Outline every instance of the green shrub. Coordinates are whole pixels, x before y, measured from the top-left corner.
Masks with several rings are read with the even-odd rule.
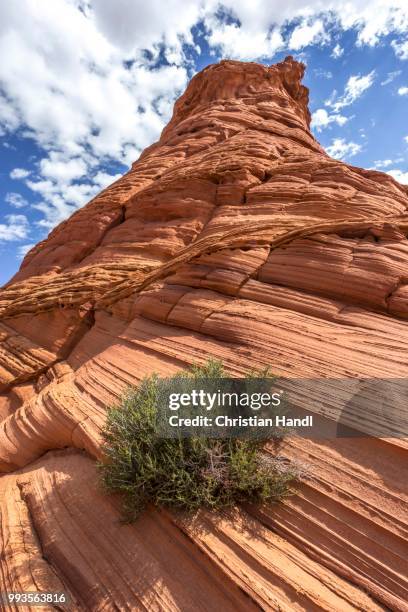
[[[262,450],[263,441],[250,439],[197,437],[169,439],[158,436],[156,418],[157,412],[156,405],[158,377],[154,375],[142,380],[138,387],[130,388],[121,401],[120,405],[109,410],[103,435],[104,443],[103,449],[105,457],[100,465],[103,483],[107,491],[123,493],[125,515],[128,520],[134,520],[148,504],[192,511],[202,507],[213,509],[232,505],[241,502],[261,502],[269,500],[278,500],[289,493],[291,484],[295,477],[294,472]],[[224,374],[221,362],[210,359],[204,366],[193,365],[189,372],[178,373],[176,377],[191,377],[197,380],[205,378],[221,378]],[[249,378],[265,376],[267,371],[249,373]]]

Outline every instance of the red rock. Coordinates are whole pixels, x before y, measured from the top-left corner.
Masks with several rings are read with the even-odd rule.
[[[100,456],[100,433],[106,410],[128,386],[152,371],[165,374],[210,357],[222,358],[229,373],[239,376],[251,367],[270,365],[276,373],[294,377],[353,378],[406,378],[408,374],[407,189],[384,173],[360,169],[329,158],[309,131],[308,91],[301,83],[303,66],[289,58],[274,66],[225,61],[207,68],[191,80],[159,142],[149,147],[126,175],[59,226],[27,255],[18,274],[0,292],[0,527],[0,591],[18,589],[69,590],[74,609],[192,609],[381,610],[406,610],[408,591],[403,542],[408,520],[406,440],[382,439],[286,442],[281,452],[310,466],[298,494],[278,506],[231,511],[218,517],[203,512],[193,522],[152,509],[134,526],[118,525],[118,501],[99,492],[93,460]],[[367,431],[374,426],[370,413],[358,415]],[[328,386],[328,398],[335,405],[335,390]]]

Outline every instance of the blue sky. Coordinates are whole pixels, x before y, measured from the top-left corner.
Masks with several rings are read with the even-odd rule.
[[[222,0],[151,0],[147,3],[136,0],[24,0],[0,3],[0,229],[0,286],[16,272],[28,248],[48,235],[52,228],[124,172],[146,146],[155,141],[171,114],[172,104],[194,73],[222,57],[272,64],[290,53],[307,64],[305,83],[309,88],[314,135],[332,155],[356,165],[381,169],[408,185],[408,2],[404,0],[356,0],[344,4],[338,0],[286,0]]]

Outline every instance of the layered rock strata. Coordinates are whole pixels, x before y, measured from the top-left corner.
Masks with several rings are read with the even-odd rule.
[[[115,402],[125,387],[154,371],[165,375],[212,357],[221,358],[231,375],[240,375],[252,367],[271,365],[275,373],[292,378],[408,378],[408,189],[381,172],[360,169],[330,158],[311,135],[307,88],[301,85],[303,66],[290,58],[274,66],[224,61],[197,74],[175,106],[173,116],[158,142],[145,150],[129,172],[61,225],[27,255],[18,273],[0,292],[0,590],[66,590],[72,610],[367,610],[407,610],[407,445],[405,439],[348,438],[328,441],[287,439],[278,453],[307,467],[299,492],[283,503],[262,508],[244,507],[215,516],[204,511],[193,520],[152,508],[132,527],[119,524],[118,499],[103,494],[98,487],[94,460],[100,456],[100,433],[108,406]],[[369,430],[372,415],[363,413],[358,419]]]

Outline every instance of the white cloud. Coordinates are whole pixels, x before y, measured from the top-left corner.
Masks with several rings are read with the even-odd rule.
[[[301,49],[309,45],[323,42],[328,40],[328,36],[325,32],[324,22],[320,19],[317,19],[316,21],[308,23],[309,22],[304,22],[295,28],[292,33],[288,42],[288,46],[290,49],[297,50]]]
[[[398,89],[398,94],[402,96],[408,95],[408,88],[407,86],[403,86]]]
[[[182,47],[183,43],[193,44],[191,28],[203,19],[211,34],[219,38],[226,22],[220,15],[220,8],[234,16],[243,39],[254,36],[251,58],[262,56],[264,45],[258,50],[256,44],[259,40],[259,34],[265,40],[273,25],[280,27],[290,20],[302,20],[291,35],[295,45],[300,47],[325,34],[322,16],[328,21],[336,22],[343,29],[357,29],[360,43],[375,44],[379,37],[394,32],[404,32],[408,19],[408,10],[403,0],[373,0],[344,3],[340,0],[306,2],[306,0],[294,0],[284,3],[273,0],[258,0],[250,4],[245,0],[191,0],[187,3],[180,0],[168,0],[165,4],[160,0],[152,0],[142,5],[134,0],[98,0],[82,3],[85,8],[82,12],[77,10],[78,2],[67,0],[44,0],[37,9],[35,27],[45,27],[48,31],[53,24],[49,45],[59,43],[56,61],[63,60],[71,69],[75,63],[66,51],[64,38],[69,38],[71,43],[77,39],[81,41],[79,48],[95,49],[100,52],[103,62],[108,58],[109,48],[124,58],[140,57],[140,50],[147,48],[156,58],[162,43],[165,56],[180,64],[185,60]],[[20,18],[22,28],[26,28],[35,9],[32,0],[21,0],[18,12],[15,7],[5,7],[1,12],[8,18],[11,12],[15,23]],[[332,51],[336,54],[341,54],[341,48],[338,43]],[[225,35],[230,36],[232,29],[225,29]],[[239,45],[234,50],[240,55]],[[71,35],[66,34],[68,24]]]
[[[280,33],[276,29],[271,32],[266,31],[246,32],[235,23],[227,24],[223,23],[217,24],[217,20],[207,19],[207,24],[211,29],[209,40],[210,45],[218,49],[222,57],[244,60],[250,60],[254,58],[254,48],[258,58],[271,57],[280,49],[284,47],[283,39]]]
[[[391,175],[394,179],[403,184],[404,184],[408,185],[408,172],[404,172],[398,169],[395,169],[387,171],[387,174]]]
[[[5,218],[6,223],[0,223],[0,242],[5,242],[22,240],[28,237],[29,229],[29,223],[27,217],[23,215],[6,215]]]
[[[329,126],[330,124],[335,123],[342,126],[350,119],[340,114],[336,113],[329,114],[325,109],[317,109],[312,115],[311,127],[320,132],[323,129]]]
[[[58,21],[50,23],[50,16],[46,12],[49,2],[45,0],[38,7],[42,15],[33,15],[32,20],[43,27],[36,32],[31,32],[32,27],[24,29],[24,20],[18,29],[12,29],[0,38],[0,52],[3,57],[7,53],[8,61],[0,64],[0,79],[4,82],[17,114],[21,117],[20,125],[26,126],[26,130],[43,148],[78,156],[89,150],[95,155],[122,159],[124,146],[128,143],[135,143],[142,149],[156,139],[169,116],[162,116],[154,107],[155,101],[160,98],[173,100],[176,94],[184,88],[187,78],[186,68],[177,66],[166,66],[153,70],[136,58],[128,70],[123,63],[123,57],[93,28],[91,21],[62,0],[54,0],[51,5],[63,9]],[[47,40],[47,45],[39,46],[36,38]],[[63,18],[67,19],[65,25],[57,25]],[[142,107],[145,112],[138,111]]]
[[[341,57],[344,53],[344,49],[337,43],[333,49],[331,55],[333,58],[337,59]]]
[[[35,245],[33,242],[32,244],[28,244],[22,245],[17,248],[17,258],[19,259],[23,259],[25,256]]]
[[[325,70],[321,68],[317,68],[313,70],[313,73],[318,77],[329,79],[333,78],[333,74],[331,71]]]
[[[12,206],[16,208],[22,208],[28,205],[28,201],[20,194],[15,192],[8,192],[5,197],[5,201]]]
[[[10,178],[15,179],[23,179],[29,176],[31,172],[27,170],[22,168],[14,168],[10,173]]]
[[[362,150],[362,146],[352,141],[346,142],[344,138],[337,138],[332,141],[330,146],[326,148],[326,152],[332,157],[336,159],[345,159],[353,156],[357,154]]]
[[[353,2],[344,3],[344,2],[335,3],[331,2],[330,5],[337,4],[336,12],[343,10],[339,15],[339,19],[343,29],[354,28],[358,29],[358,34],[357,41],[359,45],[367,44],[372,46],[378,44],[380,38],[386,36],[392,32],[403,33],[407,31],[408,25],[408,7],[405,0],[353,0]]]
[[[380,83],[383,87],[384,86],[390,83],[398,76],[403,72],[400,70],[395,70],[397,71],[388,72],[387,77]]]
[[[17,113],[11,102],[0,92],[0,136],[4,136],[7,132],[15,130],[19,125],[19,118]]]
[[[203,13],[201,0],[190,0],[186,2],[179,0],[152,0],[142,3],[131,0],[92,0],[92,17],[97,28],[115,48],[120,49],[123,54],[131,55],[136,50],[146,48],[157,53],[158,49],[153,47],[161,42],[165,45],[167,53],[181,62],[183,58],[182,41],[192,43],[191,27],[198,22]],[[215,3],[209,2],[215,7]]]
[[[408,135],[404,137],[405,142],[408,143]]]
[[[381,168],[386,168],[396,163],[398,163],[403,160],[403,158],[399,158],[394,160],[392,159],[378,160],[374,161],[374,166],[376,169]]]
[[[60,152],[51,151],[48,158],[45,158],[40,161],[40,171],[42,176],[61,183],[68,183],[75,179],[78,179],[85,175],[87,170],[87,165],[83,159],[77,157],[75,158],[68,159]]]
[[[408,40],[400,41],[395,40],[391,43],[398,58],[402,60],[407,60],[408,58]]]
[[[375,79],[375,72],[373,69],[369,74],[361,76],[362,75],[352,75],[348,80],[343,95],[336,100],[336,92],[332,94],[333,98],[327,101],[325,105],[332,107],[335,111],[339,111],[341,109],[354,103],[373,83]]]
[[[92,8],[85,6],[85,13],[78,10],[75,2],[66,0],[44,0],[39,4],[31,0],[21,0],[18,9],[11,3],[0,3],[0,55],[8,60],[0,62],[0,82],[6,95],[0,98],[0,130],[11,132],[19,128],[45,151],[38,165],[38,176],[31,175],[26,185],[43,199],[34,205],[45,215],[40,224],[50,228],[82,205],[108,182],[116,178],[105,172],[105,181],[100,180],[107,162],[116,161],[129,166],[146,146],[156,140],[171,115],[173,100],[185,87],[187,80],[187,65],[163,65],[156,69],[149,59],[144,59],[141,46],[146,44],[157,57],[160,43],[165,40],[173,46],[173,60],[179,62],[181,58],[180,29],[196,17],[198,8],[193,14],[188,8],[176,10],[180,5],[174,0],[164,9],[158,1],[153,0],[140,11],[134,4],[129,13],[117,11],[119,0],[115,4],[114,18],[127,14],[134,47],[129,51],[127,33],[118,31],[127,27],[127,19],[120,24],[111,24],[122,37],[116,45],[112,31],[107,32],[111,3],[95,1]],[[22,168],[15,168],[10,175],[14,179],[26,179],[30,173]],[[167,19],[172,29],[163,37]],[[122,1],[124,10],[129,3]],[[190,39],[186,29],[185,40]],[[150,13],[156,18],[147,19]]]
[[[240,23],[242,32],[245,36],[252,33],[268,31],[271,25],[281,26],[293,20],[301,20],[301,25],[305,23],[312,26],[314,22],[323,20],[336,25],[341,29],[346,30],[353,29],[357,31],[358,44],[376,45],[381,38],[391,33],[405,33],[408,28],[408,7],[405,0],[355,0],[348,2],[341,0],[292,0],[285,2],[278,0],[258,0],[251,2],[247,0],[207,0],[202,3],[204,16],[212,15],[212,25],[216,26],[216,12],[221,6]],[[226,20],[218,16],[218,22],[221,23]],[[190,3],[196,7],[198,3],[194,1]],[[133,0],[127,0],[129,5]]]

